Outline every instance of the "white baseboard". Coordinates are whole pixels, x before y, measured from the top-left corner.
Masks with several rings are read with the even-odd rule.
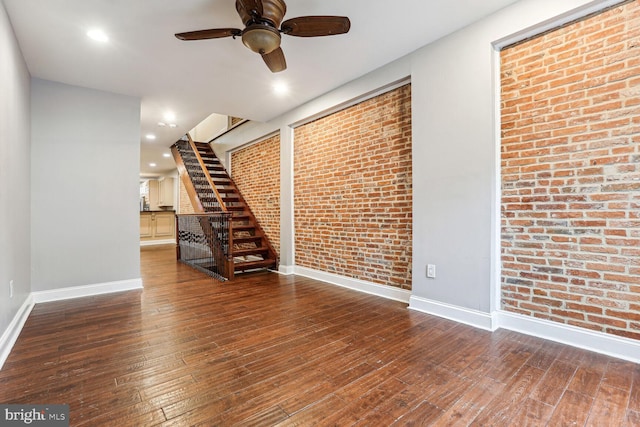
[[[34,301],[31,294],[29,295],[16,314],[5,331],[0,338],[0,368],[1,370],[12,349],[30,313],[34,306]]]
[[[143,289],[142,278],[128,280],[118,281],[89,285],[63,288],[44,291],[32,292],[33,301],[36,303],[42,303],[98,295],[139,289]]]
[[[640,364],[640,341],[550,321],[521,315],[500,310],[490,314],[426,299],[421,297],[411,296],[409,308],[429,314],[445,318],[485,330],[494,331],[500,328],[509,330],[587,350]]]
[[[498,327],[529,335],[592,351],[636,363],[640,363],[640,342],[635,340],[577,327],[503,311],[497,311]]]
[[[174,237],[173,239],[159,240],[140,241],[140,246],[148,246],[159,245],[176,244],[176,241]]]
[[[295,274],[295,266],[279,265],[278,271],[280,274],[287,275],[291,275]]]
[[[488,313],[478,311],[439,302],[416,296],[411,296],[410,301],[409,309],[411,309],[451,320],[485,330],[492,331],[496,330],[496,322],[494,316]]]
[[[339,286],[379,296],[384,298],[398,301],[408,303],[411,296],[410,291],[389,286],[385,286],[373,283],[325,272],[315,270],[303,267],[294,266],[294,274],[322,281]]]

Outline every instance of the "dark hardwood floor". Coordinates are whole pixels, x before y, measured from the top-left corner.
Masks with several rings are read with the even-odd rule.
[[[221,284],[175,261],[173,248],[144,248],[141,253],[144,290],[36,305],[0,375],[0,403],[69,403],[73,426],[209,426],[334,425],[347,426],[468,425],[541,426],[584,425],[601,426],[640,425],[640,365],[507,331],[491,333],[406,309],[406,305],[304,278],[265,273],[246,275],[234,282]]]

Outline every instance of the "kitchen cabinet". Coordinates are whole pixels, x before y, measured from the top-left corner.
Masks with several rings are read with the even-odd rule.
[[[164,212],[160,213],[155,213],[154,224],[152,228],[153,230],[153,236],[157,238],[174,238],[175,236],[174,227],[175,229],[175,215],[172,213],[167,213]]]
[[[160,207],[169,207],[173,206],[174,183],[174,179],[169,177],[165,177],[158,180],[157,197],[157,205]]]
[[[175,240],[175,213],[172,211],[142,211],[140,214],[140,239],[144,242],[152,242],[155,240]]]
[[[140,191],[141,199],[145,200],[140,204],[145,206],[147,210],[152,211],[162,210],[160,208],[171,208],[174,204],[174,178],[170,177],[165,177],[157,180],[153,179],[144,181],[140,186]]]
[[[149,238],[153,237],[153,228],[152,230],[153,218],[151,213],[141,212],[140,219],[140,238]]]

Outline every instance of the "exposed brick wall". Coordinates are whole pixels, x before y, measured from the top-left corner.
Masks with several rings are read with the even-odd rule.
[[[279,255],[280,251],[280,136],[277,135],[232,153],[231,160],[232,168],[232,178],[264,231],[271,244]]]
[[[633,1],[503,50],[501,54],[502,77],[502,134],[501,157],[502,181],[502,305],[505,310],[640,340],[640,2]]]
[[[195,213],[194,209],[190,200],[188,194],[184,185],[181,178],[177,178],[179,182],[179,203],[178,214],[191,214]]]
[[[411,86],[407,85],[295,129],[294,164],[295,252],[296,265],[381,284],[407,289],[411,288],[412,226],[411,107]]]

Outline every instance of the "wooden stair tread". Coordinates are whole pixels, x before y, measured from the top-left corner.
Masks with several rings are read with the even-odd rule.
[[[262,246],[260,247],[248,249],[234,249],[232,252],[231,256],[234,257],[240,257],[244,256],[262,254],[268,252],[269,248],[267,247]]]
[[[260,241],[263,237],[262,235],[255,235],[257,236],[252,236],[234,237],[233,239],[233,243],[236,244],[247,243],[251,243]]]
[[[234,264],[234,271],[243,271],[253,269],[265,268],[272,267],[276,266],[276,259],[267,259],[265,260],[253,261],[239,262]]]
[[[248,231],[255,230],[255,225],[251,224],[247,225],[233,225],[232,230],[234,231],[232,232],[239,231]]]

